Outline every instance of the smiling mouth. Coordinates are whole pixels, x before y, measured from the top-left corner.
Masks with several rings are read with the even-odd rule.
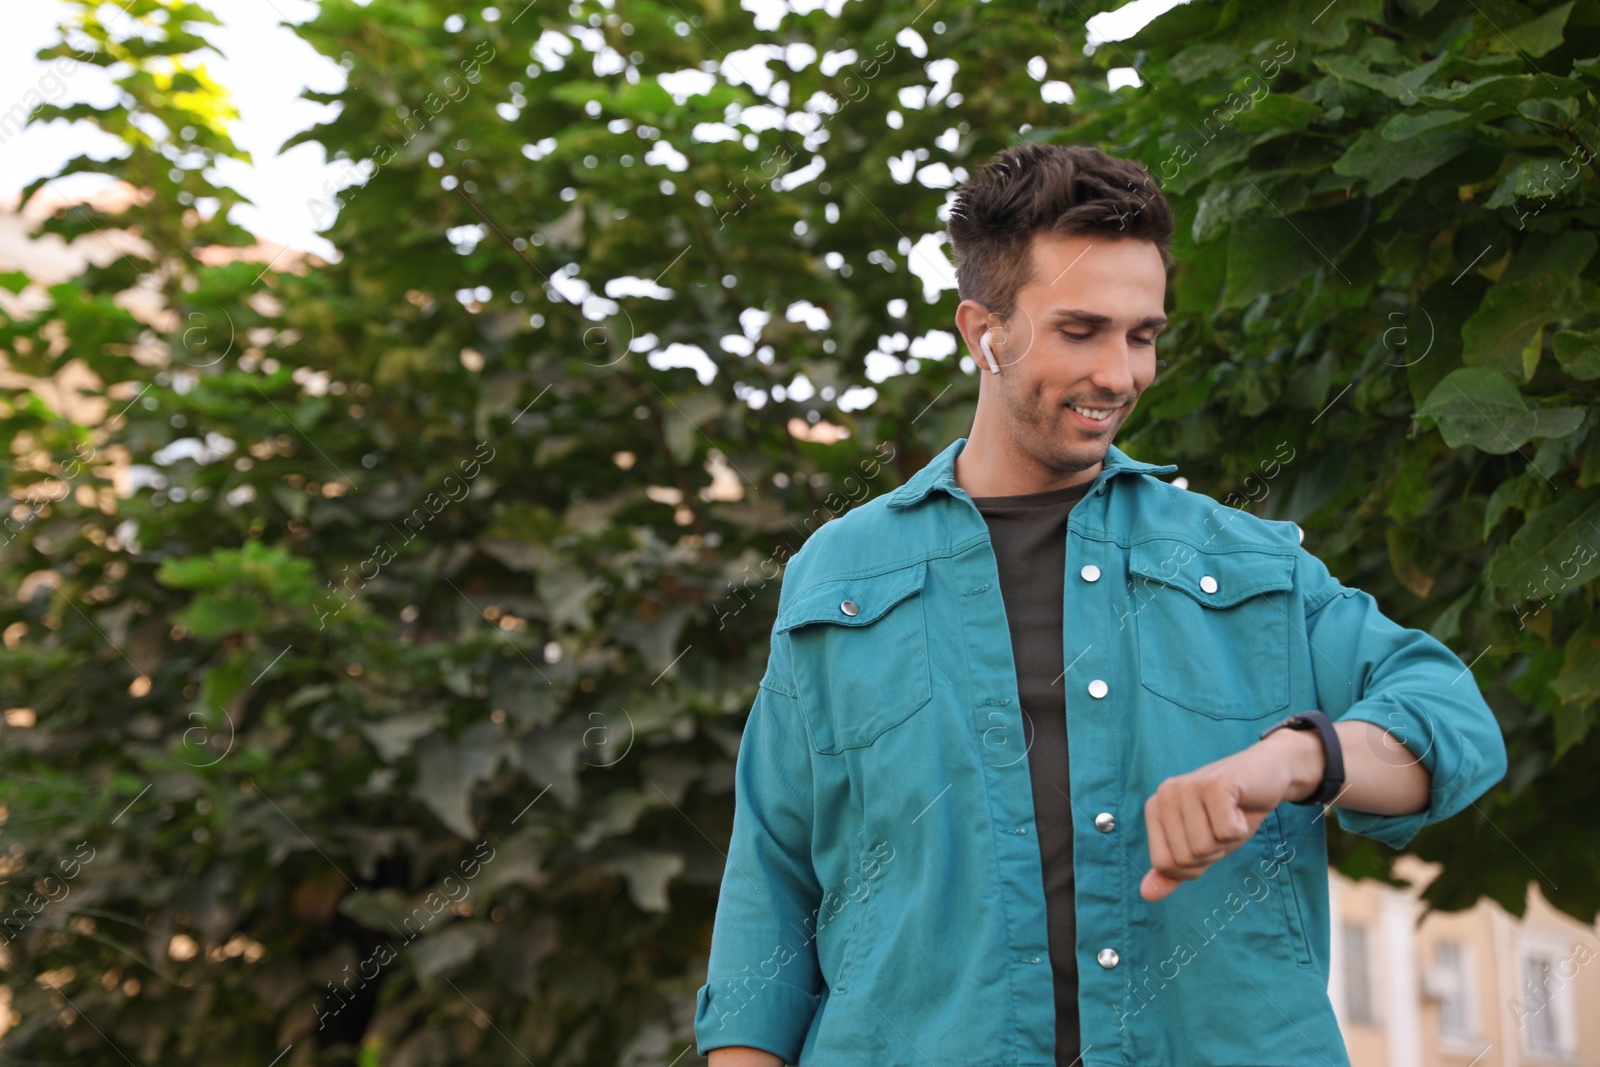
[[[1119,410],[1121,406],[1095,408],[1080,406],[1069,402],[1064,405],[1087,420],[1094,422],[1106,422]]]

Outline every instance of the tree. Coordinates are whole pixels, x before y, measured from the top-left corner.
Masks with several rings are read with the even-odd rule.
[[[1086,58],[1082,13],[1010,3],[846,4],[760,27],[733,5],[454,6],[420,0],[329,1],[298,32],[349,73],[335,119],[299,135],[347,162],[351,182],[307,204],[342,258],[293,272],[236,258],[250,238],[225,220],[237,196],[207,170],[230,155],[228,99],[199,63],[208,12],[178,0],[133,0],[125,21],[88,3],[54,55],[113,68],[126,95],[112,108],[40,106],[33,120],[81,119],[124,138],[127,157],[64,168],[110,174],[153,194],[115,214],[74,207],[45,227],[64,236],[135,233],[145,245],[48,291],[44,307],[0,323],[11,366],[45,376],[81,359],[100,380],[107,418],[78,427],[22,388],[7,390],[15,507],[0,559],[18,596],[4,605],[6,915],[15,1056],[100,1062],[337,1064],[670,1062],[689,1042],[731,812],[731,762],[763,662],[783,564],[815,526],[900,482],[967,427],[976,383],[954,357],[952,271],[933,233],[950,186],[1016,136],[1090,141],[1146,161],[1182,216],[1170,355],[1123,442],[1135,454],[1183,463],[1192,487],[1304,526],[1308,545],[1405,621],[1431,627],[1474,663],[1513,744],[1513,774],[1479,809],[1419,836],[1414,850],[1445,865],[1430,899],[1459,908],[1486,891],[1517,911],[1530,877],[1573,914],[1594,914],[1594,846],[1572,846],[1592,765],[1593,569],[1575,555],[1594,479],[1588,261],[1580,246],[1592,168],[1540,201],[1507,199],[1561,159],[1562,122],[1590,111],[1595,33],[1585,13],[1494,15],[1561,90],[1489,53],[1490,18],[1450,4],[1425,11],[1233,5],[1215,29],[1184,7]],[[1573,577],[1535,613],[1514,599],[1544,563]],[[1385,876],[1392,853],[1341,835],[1346,870]],[[112,299],[138,285],[159,290],[166,313],[147,323]],[[1421,311],[1438,326],[1427,357],[1403,358]],[[1177,116],[1209,117],[1218,144],[1203,155]],[[1131,63],[1149,84],[1107,91],[1102,69]],[[1223,104],[1250,70],[1269,89],[1247,107]],[[1437,391],[1450,381],[1494,418],[1479,417]],[[111,490],[117,463],[141,485],[126,496]],[[1501,849],[1491,819],[1542,872]],[[1371,137],[1416,141],[1405,157]],[[1162,172],[1184,142],[1197,156]]]

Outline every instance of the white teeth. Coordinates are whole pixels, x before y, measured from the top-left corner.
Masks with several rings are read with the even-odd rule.
[[[1108,417],[1112,413],[1114,409],[1086,409],[1073,404],[1069,404],[1072,409],[1092,420],[1097,421],[1103,420]]]

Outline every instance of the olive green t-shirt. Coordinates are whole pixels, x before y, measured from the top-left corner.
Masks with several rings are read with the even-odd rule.
[[[989,526],[1015,662],[1042,865],[1056,1015],[1056,1067],[1070,1067],[1079,1060],[1080,1032],[1077,1005],[1076,928],[1065,700],[1062,679],[1065,670],[1064,621],[1066,523],[1069,513],[1091,483],[1041,493],[971,498]]]

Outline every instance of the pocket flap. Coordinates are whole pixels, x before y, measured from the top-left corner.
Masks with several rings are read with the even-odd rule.
[[[1261,549],[1236,549],[1225,551],[1203,551],[1175,538],[1153,538],[1131,546],[1129,569],[1134,574],[1183,591],[1202,604],[1220,608],[1233,606],[1251,597],[1268,592],[1292,590],[1295,560],[1292,555]]]
[[[806,588],[780,609],[774,627],[774,633],[781,633],[805,624],[823,622],[847,626],[863,626],[876,621],[894,606],[923,588],[927,566],[924,560],[913,565],[884,574],[833,579]],[[856,614],[848,614],[852,605]]]

